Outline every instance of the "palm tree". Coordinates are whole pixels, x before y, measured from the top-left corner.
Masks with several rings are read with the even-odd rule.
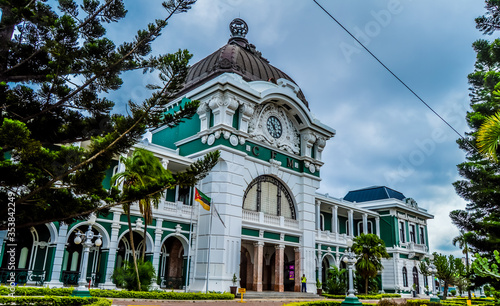
[[[133,193],[137,191],[164,185],[171,185],[173,181],[172,175],[168,170],[164,169],[159,160],[150,152],[140,148],[135,150],[130,158],[121,157],[120,160],[125,166],[125,171],[117,174],[112,179],[114,183],[123,183],[123,192],[127,194]],[[145,220],[144,233],[144,245],[141,258],[144,261],[145,249],[145,244],[147,229],[147,225],[152,223],[152,205],[157,207],[162,193],[156,193],[139,200],[139,209]],[[127,216],[129,231],[129,237],[132,250],[133,259],[138,285],[138,290],[141,290],[135,247],[133,236],[133,231],[131,222],[130,209],[132,202],[129,202],[123,205],[123,209]]]
[[[462,249],[462,253],[465,254],[466,258],[466,268],[467,278],[469,275],[469,258],[468,254],[470,250],[467,241],[468,243],[468,233],[466,233],[462,230],[460,230],[460,234],[456,237],[453,238],[452,242],[455,247],[458,243],[459,248]],[[468,290],[468,298],[471,299],[471,293],[469,288],[467,288]]]
[[[479,129],[478,132],[477,142],[479,151],[484,154],[491,157],[496,161],[498,161],[497,154],[497,150],[500,139],[500,111],[493,115],[486,118],[484,122]]]
[[[123,183],[123,199],[128,200],[132,199],[138,201],[140,211],[143,216],[145,221],[144,234],[144,245],[142,253],[142,258],[144,261],[147,225],[152,223],[152,207],[157,207],[163,191],[176,185],[192,187],[200,180],[207,176],[212,168],[216,165],[220,156],[220,151],[209,152],[201,159],[194,162],[185,170],[172,175],[170,171],[164,169],[159,160],[150,152],[144,149],[137,148],[130,158],[121,157],[120,160],[125,166],[125,171],[117,174],[112,179],[113,183]],[[130,206],[135,201],[126,201],[122,208],[127,215],[130,241],[138,285],[138,290],[141,290],[141,286],[133,236],[130,212]],[[147,195],[137,199],[137,194],[144,194],[145,190]]]
[[[376,277],[378,273],[383,267],[381,261],[382,258],[390,258],[389,254],[387,253],[384,241],[374,234],[361,234],[353,239],[353,244],[352,249],[355,254],[360,256],[359,257],[355,265],[356,267],[356,271],[362,276],[365,281],[365,294],[368,294],[368,289],[369,279]]]

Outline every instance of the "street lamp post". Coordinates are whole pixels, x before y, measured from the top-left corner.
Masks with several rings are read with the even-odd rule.
[[[92,230],[92,225],[95,223],[96,219],[95,215],[92,215],[89,220],[89,225],[87,231],[84,233],[79,232],[75,233],[74,243],[78,244],[82,243],[83,251],[80,268],[80,277],[78,283],[79,286],[73,291],[72,296],[85,297],[91,297],[90,293],[87,287],[87,281],[86,277],[87,273],[88,263],[90,248],[94,246],[100,247],[102,245],[101,234],[95,235]],[[96,238],[95,243],[91,240]]]
[[[428,272],[431,273],[432,279],[432,286],[430,298],[430,302],[440,302],[440,300],[435,294],[435,279],[434,281],[435,274],[437,271],[436,267],[433,263],[433,259],[434,259],[433,255],[430,255],[429,259],[432,261],[428,267]]]
[[[349,286],[348,295],[345,300],[340,304],[343,305],[362,305],[362,304],[355,295],[354,293],[355,293],[353,285],[353,269],[355,262],[356,264],[356,259],[355,255],[351,250],[352,244],[353,246],[353,241],[349,238],[346,243],[348,250],[344,256],[343,261],[343,262],[347,264],[348,268],[349,278]]]

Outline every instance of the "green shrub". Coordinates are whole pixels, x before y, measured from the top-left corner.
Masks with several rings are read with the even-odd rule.
[[[347,288],[347,279],[346,274],[347,274],[345,269],[340,269],[335,266],[333,266],[327,270],[327,274],[326,281],[324,285],[324,291],[329,294],[338,295],[345,295]]]
[[[340,306],[342,302],[340,301],[336,301],[320,300],[322,301],[302,302],[294,302],[282,305],[285,306]],[[363,305],[368,306],[375,306],[376,304],[367,303],[363,303]]]
[[[75,288],[53,288],[53,289],[42,287],[32,287],[16,286],[14,295],[19,296],[43,296],[47,295],[56,296],[70,296],[74,289]],[[8,295],[10,292],[10,288],[5,286],[0,286],[0,295]]]
[[[115,284],[119,287],[124,288],[128,290],[135,290],[138,288],[136,272],[135,271],[134,263],[132,261],[128,262],[125,262],[123,267],[115,269],[112,278]],[[141,286],[141,291],[149,291],[150,287],[152,283],[152,279],[156,279],[156,273],[154,268],[151,262],[147,261],[138,260],[137,263],[139,275]]]
[[[407,300],[407,306],[418,306],[422,305],[433,306],[441,306],[441,303],[437,302],[431,302],[428,300]]]
[[[26,305],[45,306],[80,306],[84,305],[95,306],[110,306],[112,302],[109,300],[100,298],[64,297],[49,296],[43,297],[8,297],[2,296],[0,299],[0,304],[5,305],[28,306]]]
[[[395,300],[391,299],[381,299],[377,304],[377,306],[395,306],[404,305],[405,303],[398,304]]]
[[[358,299],[367,299],[372,300],[386,298],[397,298],[402,296],[399,294],[383,294],[371,295],[367,295],[359,294],[361,295],[357,295]],[[327,294],[323,294],[326,298],[335,299],[345,299],[346,295],[339,295]]]
[[[136,291],[103,290],[99,289],[90,289],[90,293],[93,297],[110,298],[129,298],[152,299],[183,300],[230,300],[234,299],[234,295],[227,293],[192,293],[176,292],[156,291],[152,292]],[[53,288],[55,289],[46,288],[16,287],[16,296],[70,296],[74,288]],[[7,295],[10,291],[10,287],[0,286],[0,294]]]
[[[399,294],[392,293],[394,294],[386,293],[382,293],[384,294],[379,294],[383,297],[381,298],[399,298],[402,296]]]
[[[154,299],[177,300],[230,300],[234,299],[234,295],[230,293],[198,293],[170,292],[163,291],[159,292],[128,291],[109,290],[90,289],[91,295],[97,297],[120,298]]]

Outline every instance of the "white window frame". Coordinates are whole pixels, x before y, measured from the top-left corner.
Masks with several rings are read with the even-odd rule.
[[[368,233],[373,234],[373,225],[371,221],[369,220],[367,220],[368,229],[369,229]],[[360,221],[357,223],[357,227],[358,235],[362,233],[361,230],[361,226],[363,225],[363,221]]]
[[[421,239],[420,238],[420,243],[421,245],[425,245],[426,243],[425,231],[425,227],[420,225],[419,227],[418,225],[419,232],[418,234]],[[419,234],[422,233],[422,235]]]
[[[409,242],[414,242],[412,243],[417,244],[417,228],[416,224],[412,223],[410,223],[408,224],[409,232]],[[414,232],[413,230],[414,235],[413,236],[413,241],[412,238],[412,234],[411,236],[412,231],[411,230],[413,226]]]
[[[405,221],[403,220],[399,220],[398,223],[398,231],[400,239],[400,242],[401,244],[405,244],[407,242],[406,239],[406,230]],[[401,224],[403,229],[401,232]]]

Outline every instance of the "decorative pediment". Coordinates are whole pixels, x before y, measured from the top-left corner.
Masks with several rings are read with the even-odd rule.
[[[282,107],[278,107],[273,104],[269,103],[256,108],[249,123],[248,131],[251,138],[268,144],[297,155],[300,153],[300,141],[299,134],[292,121],[287,116],[285,111]],[[270,131],[268,122],[270,121],[270,118],[281,125],[281,133],[273,135]]]

